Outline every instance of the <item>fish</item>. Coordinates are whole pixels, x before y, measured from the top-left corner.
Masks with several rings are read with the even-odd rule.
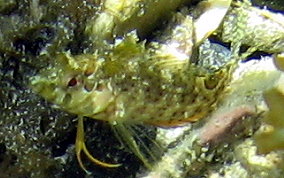
[[[197,121],[210,113],[216,106],[222,96],[230,78],[231,71],[233,70],[235,62],[229,62],[220,68],[213,70],[208,70],[201,66],[190,62],[190,60],[179,60],[170,56],[165,61],[165,55],[161,59],[161,54],[145,48],[145,43],[139,41],[137,37],[132,33],[112,46],[111,52],[102,54],[98,53],[73,55],[67,52],[58,53],[53,60],[51,65],[43,69],[35,76],[31,78],[31,88],[47,100],[59,106],[61,109],[79,116],[78,123],[76,146],[76,153],[81,167],[86,170],[81,160],[80,155],[82,150],[94,162],[100,165],[108,167],[116,167],[120,164],[110,164],[102,162],[92,157],[85,146],[84,139],[83,117],[86,117],[105,121],[118,128],[118,132],[122,133],[123,137],[130,137],[121,139],[131,143],[132,150],[136,150],[136,154],[147,166],[149,164],[141,153],[137,149],[137,145],[131,140],[131,133],[127,130],[128,126],[141,124],[146,125],[152,125],[160,127],[174,127],[181,126],[187,123]]]
[[[136,29],[115,38],[112,43],[96,38],[95,46],[99,47],[92,52],[74,55],[67,51],[61,52],[56,52],[52,56],[47,54],[40,56],[51,63],[45,68],[41,69],[39,73],[31,78],[30,85],[34,91],[63,110],[78,115],[78,121],[77,134],[75,146],[77,159],[81,168],[88,172],[81,160],[81,151],[93,162],[104,167],[117,167],[121,164],[112,164],[103,162],[93,157],[85,146],[83,117],[101,120],[110,123],[119,139],[125,142],[138,158],[143,162],[146,167],[151,169],[151,163],[141,151],[134,138],[138,136],[131,128],[137,125],[149,125],[168,128],[182,126],[188,123],[197,121],[205,117],[216,108],[218,103],[226,93],[226,89],[230,81],[232,72],[237,66],[239,59],[235,54],[227,60],[216,57],[211,60],[206,55],[199,52],[199,46],[203,44],[206,38],[216,30],[210,28],[200,35],[198,31],[193,31],[199,28],[200,20],[195,20],[189,15],[187,10],[183,10],[174,16],[173,20],[163,34],[149,42],[141,40]],[[222,15],[216,20],[216,27],[225,15],[222,8]],[[224,9],[228,9],[231,1],[226,2]],[[207,10],[216,6],[212,5]]]

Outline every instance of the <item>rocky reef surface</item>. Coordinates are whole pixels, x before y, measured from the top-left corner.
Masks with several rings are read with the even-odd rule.
[[[139,127],[139,140],[151,150],[154,142],[163,147],[162,151],[152,150],[154,152],[164,152],[151,170],[147,170],[139,159],[117,139],[109,124],[105,122],[89,119],[85,122],[86,143],[92,155],[106,162],[117,162],[123,165],[117,168],[104,168],[89,162],[87,158],[83,160],[90,174],[83,172],[76,160],[75,147],[77,116],[61,110],[58,106],[47,101],[31,89],[30,79],[52,63],[58,53],[67,52],[73,55],[88,54],[96,52],[112,53],[110,46],[118,39],[135,30],[139,41],[145,41],[146,45],[156,40],[162,45],[170,39],[181,39],[178,32],[168,33],[180,24],[184,14],[190,14],[196,22],[200,14],[208,11],[196,6],[199,1],[181,0],[142,0],[107,1],[56,0],[0,0],[0,164],[0,177],[48,177],[192,177],[281,177],[284,171],[282,129],[283,119],[278,107],[283,104],[282,56],[284,51],[284,25],[283,4],[281,0],[268,1],[254,0],[252,6],[249,1],[233,1],[222,21],[217,30],[214,29],[198,43],[202,43],[197,51],[204,60],[196,62],[209,70],[214,70],[220,66],[218,62],[223,63],[237,52],[243,61],[239,63],[238,68],[232,75],[232,81],[222,99],[210,115],[198,122],[177,128],[158,128],[143,125]],[[194,52],[190,52],[192,62],[196,61]],[[221,62],[212,61],[213,58],[222,58]],[[177,19],[174,24],[171,20],[173,17]],[[169,51],[160,50],[163,54]],[[155,49],[161,49],[153,44]],[[224,8],[221,2],[220,9]]]

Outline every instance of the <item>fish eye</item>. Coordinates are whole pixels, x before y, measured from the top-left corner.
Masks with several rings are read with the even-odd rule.
[[[78,82],[76,78],[74,78],[74,77],[70,79],[68,83],[68,87],[72,87],[76,86]]]

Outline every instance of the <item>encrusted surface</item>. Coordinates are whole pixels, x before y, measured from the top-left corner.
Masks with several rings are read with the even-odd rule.
[[[92,175],[87,175],[79,168],[74,151],[74,143],[76,135],[76,115],[69,114],[72,108],[75,114],[92,116],[86,106],[83,114],[76,111],[77,107],[58,106],[47,102],[31,89],[31,81],[45,69],[58,70],[51,65],[66,65],[63,58],[67,56],[70,67],[63,84],[73,85],[81,80],[74,80],[68,75],[77,72],[91,72],[85,63],[95,58],[100,60],[113,59],[97,69],[107,73],[100,79],[120,88],[114,92],[122,92],[123,82],[129,82],[129,87],[133,83],[131,92],[134,99],[128,103],[123,97],[119,99],[130,109],[138,102],[150,110],[158,108],[166,118],[175,108],[174,99],[166,113],[159,107],[147,105],[153,101],[142,98],[143,84],[143,80],[135,87],[135,80],[112,80],[121,74],[121,67],[128,71],[127,75],[145,79],[149,75],[155,73],[157,81],[152,80],[154,87],[161,79],[169,81],[167,86],[168,90],[172,90],[170,82],[175,83],[176,79],[194,81],[191,77],[182,79],[173,77],[169,74],[178,74],[184,68],[187,58],[200,67],[197,74],[212,74],[230,60],[238,60],[251,54],[251,51],[264,51],[268,54],[284,52],[283,17],[281,12],[277,13],[252,7],[247,0],[243,2],[234,1],[216,35],[210,36],[211,44],[207,40],[198,51],[194,41],[192,25],[196,17],[187,16],[195,6],[186,0],[170,1],[173,6],[168,6],[165,0],[151,1],[146,0],[102,1],[61,0],[55,1],[24,0],[20,1],[9,0],[0,2],[0,22],[6,25],[1,25],[0,32],[0,177],[176,177],[192,177],[197,176],[214,177],[281,177],[283,173],[283,152],[281,148],[263,155],[259,154],[253,136],[259,127],[264,128],[261,118],[265,115],[266,121],[273,126],[267,118],[276,112],[268,102],[268,109],[261,94],[276,82],[281,74],[273,66],[271,57],[258,57],[259,62],[241,63],[233,75],[233,83],[222,83],[226,92],[220,94],[220,102],[215,103],[215,95],[207,94],[206,96],[214,100],[214,105],[210,110],[204,102],[205,111],[213,110],[213,114],[194,124],[189,124],[183,128],[154,129],[150,127],[135,127],[142,143],[141,151],[146,153],[145,148],[149,148],[151,152],[165,152],[161,159],[155,162],[152,170],[145,169],[139,160],[119,142],[107,122],[86,119],[86,142],[90,151],[95,157],[105,161],[122,163],[121,167],[112,169],[102,168],[83,159]],[[216,88],[216,76],[205,82],[208,88]],[[231,43],[231,49],[212,42],[213,41]],[[240,55],[239,47],[243,45],[250,47],[248,51]],[[86,81],[85,90],[92,89],[93,79]],[[136,69],[149,69],[148,73],[141,77]],[[140,114],[145,122],[148,115],[158,114],[149,112]],[[49,101],[61,101],[57,96],[51,95]],[[151,58],[150,63],[142,64],[140,59]],[[104,108],[105,100],[98,100],[96,104]],[[158,147],[153,146],[153,142],[162,145],[163,149],[157,151]],[[100,95],[101,99],[109,99],[109,95]],[[284,8],[276,1],[278,11]],[[185,74],[195,77],[197,76],[186,70]],[[131,118],[135,112],[126,111],[130,114],[127,119]],[[200,93],[201,88],[189,93]],[[155,123],[162,122],[163,118],[156,119]],[[101,85],[97,88],[103,91],[105,86]],[[110,108],[106,114],[114,114]],[[209,101],[200,97],[198,101]],[[281,103],[283,99],[279,101],[271,97],[277,103]],[[277,120],[284,119],[277,114]],[[270,115],[265,113],[270,108]],[[268,145],[260,139],[261,144]],[[225,60],[214,60],[221,57]],[[194,106],[184,106],[190,109]],[[258,5],[263,3],[257,0]],[[156,13],[155,18],[150,18]],[[92,64],[92,69],[97,67]]]

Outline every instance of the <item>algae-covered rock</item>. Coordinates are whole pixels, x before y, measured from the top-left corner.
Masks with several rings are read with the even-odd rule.
[[[71,0],[0,0],[0,74],[0,177],[141,177],[145,175],[156,176],[160,173],[166,177],[192,177],[196,176],[215,177],[228,177],[232,176],[247,177],[251,175],[262,177],[271,175],[281,177],[283,170],[283,154],[282,150],[263,155],[257,155],[255,142],[252,138],[262,121],[264,109],[258,109],[264,105],[262,92],[274,83],[268,76],[273,76],[274,72],[254,72],[258,69],[249,66],[251,75],[243,75],[237,72],[232,76],[227,71],[217,76],[208,77],[233,59],[235,63],[233,68],[242,66],[235,61],[244,60],[239,46],[248,46],[253,50],[275,53],[283,52],[283,12],[275,13],[269,10],[264,10],[254,7],[246,0],[242,1],[234,0],[229,8],[225,7],[227,14],[218,20],[217,28],[222,21],[221,28],[205,33],[197,45],[195,39],[196,20],[211,9],[200,11],[195,5],[200,1],[180,0],[119,0],[93,1]],[[91,71],[85,63],[94,59],[104,63],[102,68],[106,76],[117,77],[127,71],[138,76],[125,80],[119,80],[118,86],[132,86],[131,102],[121,104],[137,106],[138,101],[151,109],[159,108],[156,104],[150,105],[139,97],[145,83],[141,82],[137,85],[134,81],[147,71],[153,71],[142,77],[146,78],[154,74],[156,79],[168,80],[175,84],[178,80],[169,80],[174,76],[180,75],[180,70],[190,66],[199,67],[195,74],[185,71],[194,78],[179,78],[183,82],[194,81],[198,78],[196,85],[200,85],[186,96],[206,91],[206,95],[197,98],[196,102],[214,100],[212,105],[201,103],[198,112],[212,108],[213,114],[193,125],[189,124],[180,135],[178,130],[138,126],[133,128],[137,144],[130,145],[129,151],[120,141],[136,142],[129,138],[118,140],[109,124],[85,117],[85,140],[90,153],[96,158],[108,163],[122,163],[119,168],[105,168],[94,164],[82,155],[83,162],[91,175],[86,175],[77,162],[75,148],[77,116],[71,114],[70,109],[50,103],[41,97],[31,89],[32,81],[44,71],[55,70],[57,74],[68,73],[67,78],[71,80],[63,80],[63,91],[66,84],[72,86],[81,80],[72,80],[74,71],[84,70],[87,79]],[[270,109],[264,118],[271,126],[265,136],[259,138],[259,146],[268,151],[283,148],[281,109],[283,104],[282,95],[273,89],[265,93]],[[153,169],[146,170],[140,160],[134,156],[133,151],[139,156],[140,152],[164,154],[161,159],[155,160]],[[172,105],[151,114],[156,116],[159,112],[166,115],[183,102],[168,102]],[[258,1],[259,4],[277,5],[277,10],[283,10],[282,0],[275,0],[274,3],[266,1]],[[228,82],[232,77],[248,77],[233,84]],[[228,81],[220,86],[218,84],[224,76],[228,77]],[[91,79],[84,89],[89,91],[93,87]],[[216,95],[210,94],[217,85],[221,88]],[[50,96],[49,100],[54,101],[61,100],[56,96]],[[170,91],[174,88],[169,84],[165,90]],[[59,81],[60,75],[50,76]],[[185,90],[183,85],[174,92]],[[152,146],[161,142],[164,147]],[[157,80],[152,83],[154,87],[161,80]],[[131,150],[131,147],[142,146],[140,150],[135,148]],[[48,91],[43,84],[41,91]],[[152,63],[141,63],[147,59]],[[104,76],[103,81],[112,80]],[[74,106],[74,110],[84,106]],[[192,9],[198,11],[192,15]],[[112,114],[112,107],[107,112]],[[235,110],[233,106],[241,106]],[[142,113],[143,117],[150,113]],[[262,57],[256,60],[264,61]],[[267,81],[264,86],[261,81]],[[77,95],[77,99],[84,98]],[[200,20],[201,24],[207,23]],[[105,89],[101,86],[98,90]],[[156,96],[161,100],[161,95]],[[100,104],[106,101],[100,100]],[[135,63],[137,59],[140,63]]]
[[[264,119],[266,126],[265,125],[257,136],[256,134],[256,143],[258,147],[260,153],[266,153],[277,150],[284,150],[284,112],[283,114],[284,99],[283,88],[277,87],[279,88],[273,88],[269,90],[264,94],[266,102],[269,108],[269,112],[266,115]]]

